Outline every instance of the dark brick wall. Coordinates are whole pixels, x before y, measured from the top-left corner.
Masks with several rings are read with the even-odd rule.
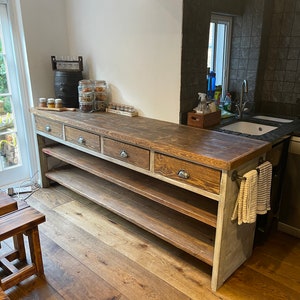
[[[247,79],[249,84],[249,92],[246,96],[249,101],[253,104],[253,110],[259,113],[273,114],[293,117],[300,115],[300,5],[300,0],[249,0],[245,7],[244,14],[233,18],[233,32],[230,71],[230,81],[229,86],[230,90],[237,91],[239,97],[240,86],[243,79]]]
[[[248,92],[245,96],[245,100],[249,101],[249,107],[254,109],[254,101],[256,88],[256,84],[258,79],[258,70],[261,48],[261,40],[265,7],[265,0],[250,0],[246,5],[242,16],[233,17],[232,36],[230,59],[229,86],[229,91],[236,93],[235,97],[239,100],[240,96],[241,85],[244,79],[247,79],[248,83]]]
[[[231,53],[229,89],[239,94],[243,79],[247,79],[249,84],[249,92],[246,96],[256,112],[290,116],[300,116],[300,0],[249,0],[237,1],[233,0],[222,1],[222,8],[219,1],[193,0],[183,0],[183,30],[182,51],[181,80],[180,123],[185,124],[187,112],[192,110],[198,104],[197,93],[206,89],[206,68],[209,18],[212,12],[222,12],[230,14],[238,14],[233,19],[232,49]],[[242,3],[244,7],[236,5]]]
[[[257,110],[264,113],[270,113],[287,116],[300,116],[300,0],[272,0],[273,5],[270,14],[270,28],[269,35],[264,37],[268,42],[267,51],[264,69],[259,71],[263,74],[262,78],[263,84],[257,102]]]

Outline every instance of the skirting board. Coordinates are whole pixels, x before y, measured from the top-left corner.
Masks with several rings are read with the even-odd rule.
[[[299,238],[300,238],[300,229],[298,228],[293,227],[287,224],[280,222],[278,222],[278,230],[280,231],[296,237]]]

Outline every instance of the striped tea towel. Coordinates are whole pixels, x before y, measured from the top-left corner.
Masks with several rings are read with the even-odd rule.
[[[238,219],[238,224],[240,225],[243,223],[253,223],[256,221],[257,201],[257,184],[258,174],[256,170],[252,170],[243,175],[243,179],[241,183],[235,207],[231,220],[235,220]]]
[[[258,173],[258,185],[257,206],[257,214],[266,214],[269,209],[270,211],[270,196],[271,192],[272,172],[272,164],[267,161],[257,167]]]

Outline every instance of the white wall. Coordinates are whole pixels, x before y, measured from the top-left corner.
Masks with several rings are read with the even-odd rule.
[[[83,56],[84,62],[84,74],[86,78],[107,80],[112,88],[112,101],[134,105],[142,116],[179,123],[181,55],[182,21],[182,0],[35,0],[20,0],[22,4],[22,11],[33,94],[36,99],[41,96],[47,97],[54,93],[53,76],[50,60],[50,55],[58,55]]]
[[[182,0],[66,0],[66,7],[68,26],[68,33],[71,55],[83,55],[86,77],[96,79],[104,79],[108,81],[112,89],[112,97],[114,101],[134,105],[139,111],[139,115],[176,122],[179,120],[180,91],[181,43],[182,11]]]
[[[64,55],[68,55],[69,51],[69,47],[67,39],[67,32],[65,6],[65,2],[61,0],[20,0],[22,18],[28,62],[32,91],[33,100],[36,106],[39,97],[54,97],[54,75],[51,63],[51,56],[57,54]]]

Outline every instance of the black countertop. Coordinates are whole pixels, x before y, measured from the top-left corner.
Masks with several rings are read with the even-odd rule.
[[[274,143],[280,139],[288,135],[300,136],[300,118],[289,118],[283,117],[286,119],[290,119],[294,121],[287,123],[282,123],[275,121],[266,120],[254,118],[254,116],[249,115],[245,115],[242,120],[239,120],[234,117],[222,119],[221,124],[213,128],[213,130],[239,136],[243,136],[258,140],[268,141],[266,142]],[[222,129],[222,127],[239,121],[243,121],[256,123],[278,127],[278,128],[265,134],[261,135],[254,135],[244,134]]]

